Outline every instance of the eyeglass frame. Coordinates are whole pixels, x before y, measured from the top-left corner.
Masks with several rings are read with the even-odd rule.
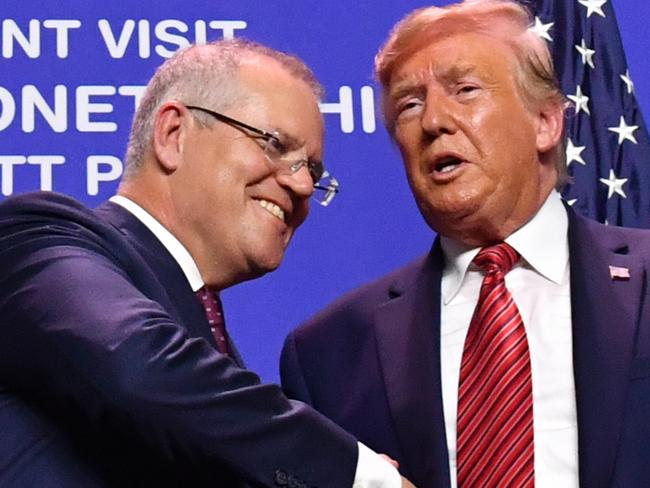
[[[305,159],[300,159],[290,166],[291,172],[294,173],[300,170],[304,165],[308,170],[313,182],[313,189],[322,190],[326,192],[326,196],[323,202],[318,201],[324,206],[327,206],[335,194],[339,192],[338,181],[329,174],[321,162],[316,163]],[[268,131],[255,127],[216,111],[199,106],[193,105],[185,105],[186,108],[199,111],[205,113],[222,122],[251,132],[264,139],[267,143],[273,140],[281,147],[286,147],[277,135]],[[321,185],[317,183],[323,178],[329,176],[331,182],[327,185]]]

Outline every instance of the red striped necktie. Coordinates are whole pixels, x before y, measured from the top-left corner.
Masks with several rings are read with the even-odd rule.
[[[205,311],[208,322],[217,347],[217,350],[223,354],[230,355],[228,340],[225,325],[222,306],[218,291],[209,288],[205,286],[195,292]]]
[[[505,276],[519,258],[517,252],[505,243],[481,249],[473,262],[485,272],[478,300],[465,341],[460,372],[457,426],[457,471],[459,488],[482,487],[534,487],[534,462],[532,384],[529,348],[524,325],[518,309],[505,284]]]

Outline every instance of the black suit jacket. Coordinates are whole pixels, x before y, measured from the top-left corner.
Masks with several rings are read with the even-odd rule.
[[[443,267],[442,251],[437,241],[428,255],[381,279],[352,292],[337,301],[288,336],[282,355],[281,370],[283,386],[289,396],[306,401],[348,430],[373,449],[387,453],[399,461],[402,472],[420,488],[449,487],[449,472],[440,378],[440,285]],[[582,218],[569,210],[569,234],[574,367],[578,421],[580,485],[584,487],[650,487],[650,287],[650,232],[605,226]],[[609,266],[628,268],[630,279],[612,279]]]
[[[0,486],[20,487],[237,486],[298,486],[343,487],[352,483],[358,453],[355,439],[301,403],[287,400],[276,385],[261,385],[257,376],[215,350],[204,312],[176,262],[147,228],[121,207],[108,202],[94,213],[67,197],[48,192],[12,197],[0,204],[0,449]]]

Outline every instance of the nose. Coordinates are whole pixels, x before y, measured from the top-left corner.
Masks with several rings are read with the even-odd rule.
[[[306,166],[304,166],[294,173],[284,172],[278,172],[276,175],[276,179],[280,185],[288,189],[300,199],[308,199],[314,193],[314,185],[313,180]]]
[[[455,133],[457,129],[456,121],[453,112],[453,102],[443,90],[439,89],[430,89],[427,94],[421,120],[422,128],[425,133],[435,138],[445,134],[449,135]]]

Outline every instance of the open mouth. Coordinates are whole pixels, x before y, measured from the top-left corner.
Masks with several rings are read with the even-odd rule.
[[[465,161],[460,158],[456,156],[451,155],[445,156],[437,160],[435,163],[434,169],[436,173],[444,174],[452,171],[461,165]]]
[[[285,222],[285,212],[276,204],[272,202],[262,199],[256,199],[260,206],[279,219],[283,222]]]

